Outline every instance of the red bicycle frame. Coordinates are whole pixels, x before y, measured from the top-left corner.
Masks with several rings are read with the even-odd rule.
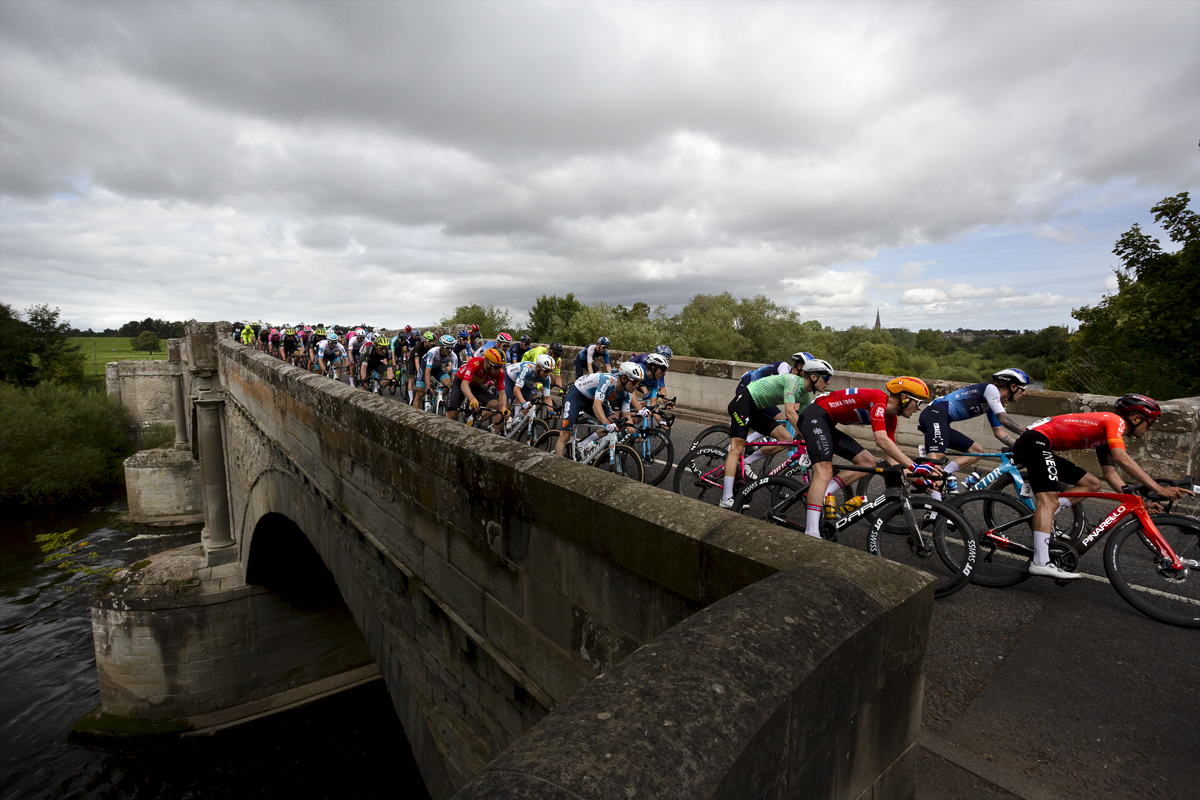
[[[1170,559],[1172,569],[1182,569],[1184,564],[1155,526],[1145,506],[1144,500],[1140,496],[1117,493],[1091,492],[1063,492],[1058,496],[1070,498],[1095,498],[1119,502],[1118,507],[1112,511],[1096,526],[1079,539],[1077,549],[1081,555],[1102,538],[1104,534],[1116,528],[1121,521],[1131,514],[1135,515],[1141,524],[1147,539],[1164,559]]]

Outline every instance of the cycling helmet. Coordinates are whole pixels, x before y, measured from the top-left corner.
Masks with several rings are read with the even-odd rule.
[[[627,361],[622,363],[619,368],[619,374],[625,378],[640,381],[644,380],[645,374],[641,365],[631,361]]]
[[[471,332],[475,333],[479,333],[480,331],[480,326],[477,324],[472,324],[470,328]]]
[[[469,332],[465,329],[463,329],[458,332],[458,337],[464,340],[469,340]]]
[[[427,341],[433,342],[436,338],[435,334],[431,331],[428,331],[423,334],[423,338]]]
[[[319,327],[315,329],[314,333],[319,336],[325,336],[326,332],[323,327]]]
[[[1133,393],[1124,395],[1115,402],[1115,412],[1127,419],[1130,414],[1139,413],[1149,420],[1157,420],[1161,415],[1162,411],[1160,405],[1150,397]]]
[[[414,337],[420,338],[422,335],[422,331],[418,329],[415,329],[411,331],[411,333]]]
[[[404,332],[410,333],[414,330],[413,329],[411,325],[406,325],[404,330],[406,331]]]
[[[609,338],[605,336],[600,336],[597,341],[597,344],[606,347],[610,347],[610,342]]]
[[[929,401],[931,396],[927,385],[919,378],[905,376],[891,379],[886,383],[886,389],[890,394],[907,396],[920,401]]]
[[[666,369],[669,365],[667,359],[663,356],[657,353],[647,354],[644,360],[647,367],[657,367]]]
[[[455,342],[454,336],[450,334],[445,334],[440,337],[439,342],[442,347],[446,347],[448,348],[453,346]]]
[[[505,362],[505,356],[500,351],[493,348],[489,348],[485,351],[484,356],[485,360],[497,365],[503,365]]]
[[[1031,382],[1029,375],[1020,369],[1012,368],[1007,368],[993,374],[992,378],[994,382],[998,383],[1009,384],[1016,383],[1022,386],[1028,386]]]
[[[285,335],[295,335],[296,331],[296,329],[292,327],[289,327],[284,330]]]
[[[668,346],[664,345],[660,345],[655,348],[655,353],[669,360],[673,357],[673,350]]]
[[[327,340],[332,343],[338,343],[339,338],[337,333],[328,333]]]
[[[511,344],[513,340],[510,334],[506,332],[500,332],[496,338],[498,343],[502,342],[506,344]]]
[[[360,328],[356,329],[355,334],[357,336],[360,338],[366,337],[366,330],[360,327]]]
[[[553,358],[545,354],[541,354],[534,360],[537,367],[551,372],[555,367],[555,363]]]
[[[561,356],[563,352],[563,345],[558,342],[552,342],[549,346],[549,351],[556,356]]]
[[[531,337],[528,335],[522,335],[520,338],[520,342],[528,348],[531,344]]]
[[[389,338],[382,334],[375,337],[375,344],[379,346],[386,347],[390,347],[390,342]]]
[[[826,374],[832,377],[835,373],[831,365],[826,360],[811,358],[805,360],[801,368],[803,373],[819,373]]]
[[[793,354],[792,359],[793,365],[801,364],[807,362],[817,360],[815,356],[810,353],[801,351]],[[809,371],[805,369],[804,371]]]

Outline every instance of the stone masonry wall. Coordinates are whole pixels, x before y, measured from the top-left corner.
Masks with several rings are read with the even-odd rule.
[[[875,614],[886,614],[909,597],[928,594],[928,577],[859,552],[818,541],[801,541],[772,527],[566,461],[304,372],[230,341],[220,343],[222,383],[226,392],[225,433],[232,527],[245,565],[255,524],[267,513],[285,514],[307,534],[338,583],[384,677],[433,797],[448,797],[548,712],[647,643],[706,606],[782,569],[837,576],[876,601]],[[906,662],[911,669],[922,660],[928,609],[906,623],[920,642]],[[831,640],[843,641],[853,633],[836,625]]]

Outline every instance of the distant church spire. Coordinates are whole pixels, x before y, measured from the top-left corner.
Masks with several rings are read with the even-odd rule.
[[[874,331],[881,331],[881,322],[879,310],[877,308],[877,314],[874,327]]]

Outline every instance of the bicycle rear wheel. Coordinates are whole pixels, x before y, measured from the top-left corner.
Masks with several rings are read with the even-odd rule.
[[[723,471],[726,452],[721,448],[699,448],[691,451],[677,466],[673,482],[673,490],[678,494],[712,504],[718,503],[723,495]]]
[[[808,484],[783,476],[772,476],[754,483],[748,490],[740,494],[736,499],[732,510],[737,513],[773,524],[803,534],[805,530],[807,505],[806,498]]]
[[[977,535],[979,549],[976,563],[970,579],[972,583],[993,588],[1004,588],[1021,582],[1029,577],[1028,567],[1032,556],[1034,543],[1031,511],[1013,496],[987,490],[977,490],[955,496],[947,503],[959,512]],[[988,532],[994,532],[994,537],[989,539]]]
[[[949,596],[968,584],[977,560],[976,537],[969,524],[957,511],[944,503],[926,497],[910,496],[912,524],[905,517],[901,500],[886,504],[876,515],[869,535],[868,548],[871,553],[931,574],[935,577],[934,598]],[[891,524],[898,517],[903,522],[903,532],[893,533]]]
[[[563,431],[559,430],[549,430],[538,437],[533,446],[536,449],[545,452],[554,453],[559,436],[564,435]],[[569,442],[564,451],[564,457],[573,461],[575,460],[575,447]]]
[[[727,449],[730,441],[728,424],[710,426],[701,431],[693,440],[689,449],[693,450],[702,447],[715,447],[723,449]]]
[[[1168,560],[1162,557],[1152,545],[1140,522],[1135,519],[1124,524],[1110,535],[1105,551],[1105,567],[1108,578],[1122,598],[1139,611],[1157,620],[1174,625],[1191,628],[1200,628],[1200,541],[1200,522],[1190,517],[1172,514],[1151,516],[1155,526],[1177,555],[1192,566],[1179,570],[1172,569]]]
[[[594,462],[593,466],[634,480],[638,482],[644,482],[644,470],[642,462],[636,450],[626,444],[618,444],[614,447],[615,461],[610,462],[610,453],[608,448],[604,448]]]

